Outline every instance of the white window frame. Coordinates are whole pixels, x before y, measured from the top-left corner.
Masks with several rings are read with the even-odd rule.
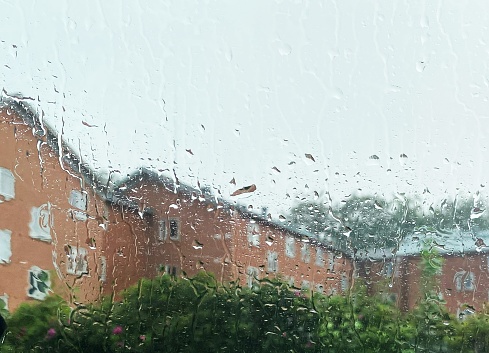
[[[247,232],[248,242],[250,246],[256,247],[260,247],[260,227],[258,223],[248,223],[247,228]]]
[[[179,267],[170,264],[166,264],[164,265],[160,265],[160,268],[162,272],[166,275],[172,276],[174,277],[178,276],[179,272]]]
[[[346,273],[342,273],[341,278],[341,284],[340,282],[341,288],[341,290],[344,294],[349,288],[349,279]]]
[[[29,235],[31,238],[47,242],[52,242],[51,231],[51,226],[53,222],[53,216],[51,210],[51,204],[48,202],[38,207],[31,207],[31,220],[29,224]]]
[[[249,266],[246,273],[247,283],[248,288],[255,288],[258,286],[259,276],[259,269],[255,267]]]
[[[13,233],[9,230],[0,230],[0,264],[9,264],[11,261],[12,252],[11,247],[11,235]]]
[[[278,272],[278,253],[273,251],[268,251],[267,254],[267,266],[268,272],[270,272],[274,273]]]
[[[99,257],[100,269],[100,273],[99,277],[101,282],[105,283],[107,280],[107,261],[105,256],[101,256]]]
[[[180,222],[178,218],[170,218],[168,224],[169,222],[168,227],[169,227],[168,234],[169,239],[175,241],[179,241],[181,238],[180,226]],[[176,236],[172,235],[172,224],[176,224]]]
[[[0,203],[5,201],[9,201],[15,198],[15,178],[13,174],[9,169],[2,167],[0,167],[0,195],[3,196],[3,200],[0,200]]]
[[[318,246],[316,248],[316,253],[315,264],[320,267],[324,267],[324,252],[322,248]]]
[[[162,242],[166,240],[168,235],[167,228],[167,221],[165,220],[159,220],[158,223],[158,233],[157,237],[158,241]]]
[[[86,192],[78,190],[71,190],[68,200],[69,204],[73,207],[72,212],[73,216],[76,220],[83,221],[87,221],[87,214],[86,214],[88,203],[88,196]]]
[[[285,238],[285,255],[290,258],[295,258],[295,244],[296,240],[293,236],[287,235]]]
[[[51,288],[51,284],[50,275],[49,271],[41,269],[37,266],[32,266],[28,271],[28,276],[27,280],[29,285],[27,291],[27,296],[39,300],[44,300],[48,296],[50,292],[52,292]],[[45,280],[42,279],[41,276],[47,276],[47,279]]]
[[[302,242],[301,247],[301,260],[305,263],[310,263],[311,255],[311,248],[310,243],[306,242]]]
[[[334,272],[335,258],[334,253],[330,252],[329,251],[328,258],[328,271],[330,272]]]
[[[9,295],[6,293],[4,293],[4,294],[0,296],[0,301],[3,301],[4,305],[4,310],[9,311]]]
[[[453,280],[454,283],[457,291],[460,292],[472,292],[476,290],[475,280],[475,276],[473,272],[469,271],[465,271],[463,270],[455,273]],[[471,282],[467,282],[468,279]]]
[[[66,270],[67,274],[73,275],[80,276],[88,274],[88,255],[87,250],[81,247],[72,246],[67,244],[65,247],[67,259],[66,266]]]

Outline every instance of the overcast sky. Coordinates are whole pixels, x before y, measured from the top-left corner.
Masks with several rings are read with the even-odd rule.
[[[2,1],[0,5],[0,75],[5,91],[35,98],[47,121],[58,129],[92,167],[100,171],[121,170],[122,174],[142,165],[173,173],[190,185],[212,185],[226,197],[237,188],[255,183],[258,191],[242,202],[258,207],[266,205],[277,213],[290,207],[297,197],[311,199],[315,192],[329,191],[334,202],[356,191],[389,195],[395,192],[422,193],[427,187],[436,198],[455,195],[459,190],[486,193],[489,173],[488,141],[489,125],[489,4],[485,1],[255,1],[103,1],[65,2]],[[237,186],[228,183],[234,177]]]

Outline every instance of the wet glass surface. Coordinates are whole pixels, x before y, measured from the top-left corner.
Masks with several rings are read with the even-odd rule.
[[[483,2],[431,3],[254,1],[246,2],[166,2],[20,3],[6,1],[0,4],[0,76],[3,82],[0,103],[0,313],[9,327],[0,352],[270,352],[488,352],[489,250],[489,221],[486,190],[488,170],[489,96],[487,5]]]

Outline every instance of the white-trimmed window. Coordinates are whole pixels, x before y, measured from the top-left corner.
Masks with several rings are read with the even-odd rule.
[[[84,248],[67,245],[65,245],[65,250],[67,258],[67,273],[70,274],[80,276],[84,274],[88,274],[88,265],[87,252]]]
[[[290,258],[294,258],[295,256],[295,238],[292,236],[286,236],[285,241],[285,255]]]
[[[166,240],[167,236],[167,231],[166,222],[165,220],[161,220],[159,221],[158,222],[158,241],[162,241]]]
[[[324,267],[324,252],[322,248],[318,247],[316,247],[316,253],[315,264],[320,267]]]
[[[278,256],[277,252],[268,251],[267,256],[267,264],[268,272],[278,272]]]
[[[1,167],[0,168],[0,194],[3,198],[3,200],[0,199],[0,203],[4,201],[2,200],[8,201],[15,198],[15,179],[11,171],[8,169]]]
[[[99,261],[100,267],[100,271],[99,275],[100,281],[105,283],[107,279],[107,264],[106,257],[104,256],[100,256]]]
[[[169,222],[169,238],[172,240],[180,240],[180,227],[179,220],[177,219],[170,219]]]
[[[72,210],[73,213],[73,217],[77,220],[83,221],[87,220],[87,216],[86,212],[87,208],[87,194],[84,192],[77,190],[73,190],[70,192],[69,199],[69,204],[76,209]]]
[[[36,266],[32,266],[28,271],[28,283],[27,296],[39,300],[44,300],[48,296],[51,291],[51,285],[50,276],[49,272],[40,268]]]
[[[387,277],[391,277],[393,273],[393,266],[392,262],[388,262],[384,263],[384,275]]]
[[[259,280],[259,269],[254,267],[251,267],[251,266],[247,268],[246,276],[247,274],[247,286],[250,288],[255,288],[258,286]]]
[[[349,287],[349,281],[348,277],[344,272],[341,276],[341,290],[343,293],[347,291]]]
[[[248,242],[250,246],[259,247],[260,245],[260,232],[259,225],[256,223],[249,223],[247,226],[247,230]]]
[[[9,230],[0,230],[0,264],[6,264],[10,263],[12,254],[11,247],[11,231]]]
[[[4,293],[4,294],[0,296],[0,313],[3,311],[8,311],[9,309],[9,298],[8,294]]]
[[[334,267],[335,259],[334,254],[330,252],[328,255],[328,270],[329,272],[333,272],[334,271]]]
[[[166,264],[161,266],[160,265],[160,269],[164,274],[169,275],[174,277],[178,275],[179,270],[177,266],[174,266],[170,264]]]
[[[458,271],[454,276],[453,280],[457,291],[474,291],[475,289],[475,276],[473,272],[467,271]]]
[[[305,263],[309,263],[310,261],[310,244],[306,242],[303,242],[301,246],[301,260]]]
[[[47,242],[52,242],[50,225],[52,224],[51,206],[49,202],[38,207],[31,207],[31,220],[29,224],[29,236],[34,239],[36,239]]]

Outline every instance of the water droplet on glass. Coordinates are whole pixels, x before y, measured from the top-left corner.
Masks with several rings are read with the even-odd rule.
[[[479,207],[475,207],[471,210],[470,219],[476,219],[482,216],[485,210],[480,209]]]

